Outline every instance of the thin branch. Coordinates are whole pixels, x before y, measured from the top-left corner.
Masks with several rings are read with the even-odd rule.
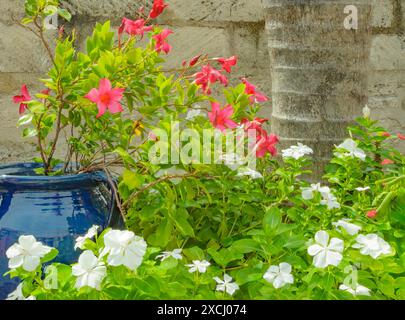
[[[108,181],[113,191],[115,200],[118,208],[125,224],[126,220],[126,216],[124,207],[122,206],[118,191],[117,190],[116,184],[114,180],[113,180],[109,171],[105,166],[103,169],[106,174]]]

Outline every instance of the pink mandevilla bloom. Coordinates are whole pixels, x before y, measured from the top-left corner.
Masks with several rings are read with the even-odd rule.
[[[209,94],[211,93],[210,84],[214,83],[218,81],[221,83],[226,86],[228,83],[228,79],[218,70],[212,67],[208,64],[203,66],[200,72],[198,72],[194,75],[195,79],[195,84],[200,85],[204,93]]]
[[[21,95],[14,96],[13,99],[14,103],[20,103],[19,109],[19,113],[22,114],[24,113],[27,107],[26,101],[27,102],[32,100],[32,99],[28,91],[26,84],[23,84],[21,90]]]
[[[257,137],[256,150],[256,156],[259,158],[265,157],[266,153],[270,153],[273,157],[277,154],[277,150],[275,146],[279,141],[279,140],[277,136],[273,134],[267,135],[268,134],[264,131],[261,135]]]
[[[104,113],[108,110],[113,114],[124,111],[120,103],[123,96],[124,89],[120,88],[116,88],[112,89],[111,82],[105,78],[100,80],[98,89],[94,88],[84,97],[97,104],[98,110],[97,118],[101,117]]]
[[[162,50],[163,51],[167,54],[169,53],[172,47],[165,41],[168,36],[174,32],[169,29],[165,29],[160,33],[152,37],[156,40],[156,44],[155,49],[159,54]]]
[[[251,103],[259,103],[268,101],[270,99],[264,95],[263,94],[256,91],[256,87],[252,84],[245,78],[242,78],[242,83],[244,83],[246,88],[245,89],[245,93],[249,95],[251,95],[250,100]]]
[[[134,21],[126,18],[125,17],[122,19],[122,23],[119,29],[119,34],[121,34],[125,31],[128,34],[132,36],[139,35],[143,37],[145,32],[149,32],[149,31],[153,30],[153,26],[145,26],[145,20],[143,19],[139,19]]]
[[[257,135],[262,135],[260,134],[265,133],[265,131],[262,127],[263,123],[267,122],[269,120],[265,118],[255,118],[254,120],[250,121],[247,119],[242,119],[241,124],[243,125],[243,129],[246,131],[251,130],[256,130]]]
[[[151,11],[149,15],[150,18],[154,19],[161,15],[164,10],[164,9],[169,5],[164,3],[164,0],[154,0],[153,6]]]
[[[222,132],[226,130],[228,128],[233,129],[231,128],[236,128],[238,125],[234,121],[230,119],[234,111],[232,106],[230,105],[225,106],[221,111],[220,106],[221,105],[217,102],[211,102],[212,107],[212,111],[207,113],[210,121],[214,127],[222,131]]]
[[[397,133],[397,137],[401,140],[405,140],[405,135],[403,135],[399,133]]]
[[[224,70],[229,73],[231,72],[231,68],[237,64],[237,57],[235,56],[233,56],[227,59],[223,58],[218,58],[217,60],[222,66],[223,70]]]

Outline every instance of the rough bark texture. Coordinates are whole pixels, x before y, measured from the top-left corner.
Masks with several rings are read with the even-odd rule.
[[[370,13],[369,1],[351,1],[358,9],[358,30],[346,30],[342,24],[346,16],[344,10],[346,2],[336,0],[322,1],[300,0],[266,0],[266,26],[271,63],[272,93],[273,101],[272,130],[280,136],[281,142],[286,145],[301,142],[314,148],[316,159],[321,163],[329,158],[334,144],[338,144],[347,134],[346,129],[356,116],[361,115],[362,109],[367,102],[367,65],[371,36],[371,31],[369,27]]]

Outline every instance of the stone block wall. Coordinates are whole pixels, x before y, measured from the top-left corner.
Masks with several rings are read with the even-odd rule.
[[[265,17],[262,0],[165,0],[171,5],[159,19],[157,23],[170,27],[175,32],[170,39],[173,49],[166,63],[174,68],[184,60],[200,53],[207,53],[213,56],[225,56],[238,55],[240,64],[230,80],[237,81],[241,77],[247,77],[269,96],[271,95],[270,61],[268,51],[268,40],[265,28]],[[42,76],[47,67],[46,55],[36,39],[13,21],[12,16],[19,19],[23,14],[23,0],[0,0],[0,162],[7,162],[29,160],[35,153],[32,146],[23,141],[15,124],[18,117],[18,107],[11,102],[12,96],[18,93],[22,83],[27,83],[33,92],[41,90],[41,84],[35,80]],[[405,0],[371,0],[373,4],[372,32],[373,36],[370,52],[369,104],[375,117],[383,120],[383,124],[395,132],[405,132]],[[63,0],[64,4],[73,14],[73,24],[79,32],[79,40],[82,44],[96,22],[112,19],[114,26],[118,26],[122,15],[132,16],[143,0]],[[264,107],[264,115],[271,116],[271,102]]]

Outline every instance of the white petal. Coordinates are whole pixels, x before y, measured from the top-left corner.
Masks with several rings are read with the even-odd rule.
[[[326,255],[326,265],[329,265],[338,266],[341,261],[343,257],[339,252],[338,252],[327,250]]]
[[[315,244],[308,247],[307,251],[309,255],[314,256],[318,254],[325,249],[321,246],[317,244]]]
[[[280,263],[279,268],[281,273],[289,273],[287,274],[291,273],[292,268],[290,264],[288,263],[282,262],[284,263]]]
[[[14,257],[9,260],[8,267],[11,269],[15,269],[19,267],[23,264],[24,258],[21,254],[20,256],[18,256]]]
[[[36,256],[27,256],[24,258],[23,265],[23,269],[30,272],[35,270],[40,264],[40,258]]]
[[[318,231],[315,235],[315,241],[322,246],[325,247],[328,245],[329,237],[329,236],[327,232],[322,230],[323,231]]]
[[[332,238],[328,247],[328,249],[340,252],[342,252],[344,248],[344,241],[338,238]]]

